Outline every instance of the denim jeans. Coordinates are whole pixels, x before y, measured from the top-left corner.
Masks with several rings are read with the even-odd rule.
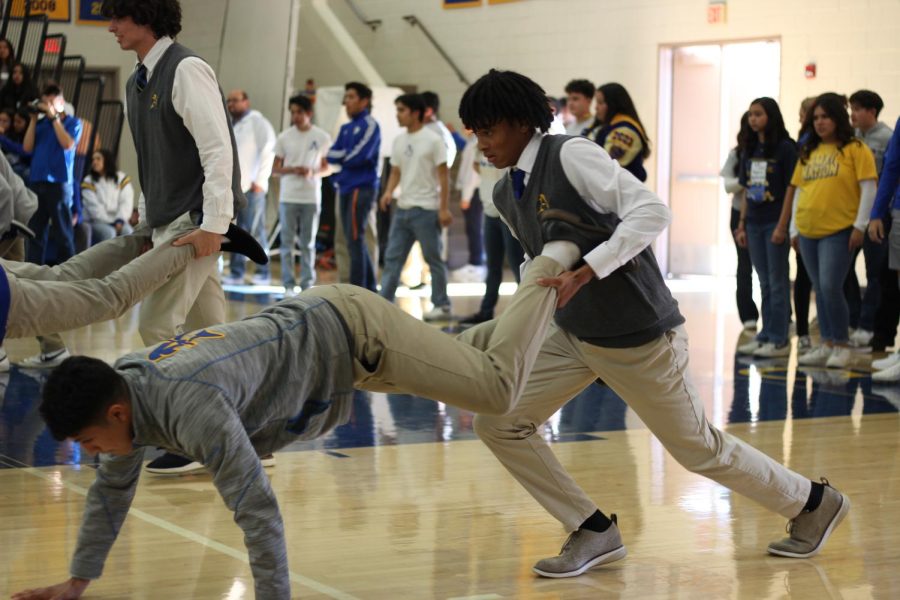
[[[300,248],[300,286],[302,290],[309,289],[315,283],[316,277],[315,264],[316,252],[315,243],[319,224],[320,206],[316,204],[285,203],[280,204],[281,273],[283,285],[288,291],[296,285],[294,274],[293,249],[296,241]]]
[[[862,248],[855,250],[851,258],[851,264],[845,284],[845,294],[847,298],[850,314],[849,324],[853,328],[860,328],[870,332],[874,331],[875,316],[881,297],[880,273],[883,263],[888,259],[888,243],[875,243],[865,234]],[[864,292],[862,292],[856,275],[855,266],[860,251],[864,256],[867,284]]]
[[[483,265],[485,257],[483,226],[483,206],[478,190],[475,190],[469,208],[462,210],[464,220],[468,251],[468,264],[479,266]]]
[[[736,300],[739,317],[742,323],[748,321],[756,321],[760,315],[752,296],[752,265],[749,250],[738,246],[735,240],[735,246],[737,257],[736,288]],[[738,226],[740,218],[740,211],[732,208],[730,226],[730,230],[734,231]]]
[[[384,262],[384,269],[381,282],[381,295],[388,300],[393,302],[402,268],[415,241],[419,241],[426,262],[430,268],[432,279],[432,303],[437,307],[450,307],[450,302],[447,292],[447,268],[441,257],[442,249],[441,228],[438,218],[438,211],[419,208],[398,209],[393,212]]]
[[[97,221],[88,221],[87,224],[89,226],[91,234],[90,239],[90,245],[92,246],[104,241],[111,239],[117,236],[114,224]],[[132,233],[132,229],[127,223],[122,226],[121,235],[127,235]]]
[[[247,205],[237,213],[236,220],[237,225],[250,233],[267,253],[268,249],[266,219],[266,192],[260,192],[246,191],[245,195],[247,200]],[[232,277],[240,279],[244,277],[247,259],[243,254],[232,253],[230,259],[230,270]],[[256,276],[269,277],[269,265],[256,265]]]
[[[479,312],[480,314],[492,317],[499,297],[499,288],[502,281],[504,258],[505,258],[518,284],[520,277],[520,266],[524,259],[524,252],[520,244],[512,235],[509,229],[499,217],[484,216],[484,237],[487,268],[486,289]]]
[[[373,292],[377,291],[377,284],[374,267],[365,242],[366,223],[373,204],[375,200],[375,188],[358,188],[345,193],[341,193],[339,198],[341,214],[341,221],[344,231],[350,259],[350,283],[368,289]]]
[[[816,304],[821,335],[823,341],[842,343],[848,342],[849,310],[843,291],[843,285],[850,266],[850,253],[848,245],[852,228],[848,228],[822,238],[815,239],[799,236],[799,242],[804,263],[816,294]]]
[[[38,208],[30,220],[28,225],[37,235],[27,243],[27,261],[41,265],[47,263],[47,245],[51,235],[55,245],[55,256],[53,262],[59,264],[71,258],[75,253],[71,207],[73,190],[70,183],[31,182],[28,186],[36,193],[38,200]]]
[[[790,317],[790,297],[789,258],[790,244],[786,241],[780,245],[772,244],[771,238],[777,223],[762,224],[747,222],[746,227],[747,240],[752,264],[757,273],[762,293],[762,328],[756,339],[761,342],[768,342],[780,346],[787,343]]]

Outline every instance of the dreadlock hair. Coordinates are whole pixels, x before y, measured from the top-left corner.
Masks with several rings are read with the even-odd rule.
[[[602,85],[597,88],[597,92],[602,93],[607,107],[604,125],[609,125],[614,117],[618,115],[623,115],[631,118],[639,125],[643,146],[641,154],[642,158],[647,159],[650,155],[650,143],[646,133],[645,128],[639,117],[635,106],[632,99],[624,86],[615,82]]]
[[[790,135],[786,129],[781,111],[776,101],[769,97],[763,97],[755,99],[751,102],[751,106],[755,105],[759,105],[767,115],[767,123],[764,132],[763,153],[766,158],[772,158],[775,154],[778,145],[784,140],[791,140]],[[754,135],[749,141],[747,152],[752,154],[756,149],[760,142],[758,136]]]
[[[554,119],[545,92],[537,83],[525,76],[512,71],[500,71],[492,68],[488,73],[480,78],[466,90],[460,102],[459,115],[464,125],[470,130],[477,131],[490,128],[504,120],[513,125],[523,125],[546,132]]]
[[[740,129],[737,134],[736,139],[736,145],[735,150],[739,157],[745,155],[749,146],[754,133],[749,124],[749,111],[745,111],[740,120]],[[742,160],[737,160],[733,168],[733,174],[737,177],[740,173]]]
[[[802,147],[800,159],[802,164],[806,164],[812,153],[822,142],[814,127],[814,115],[816,107],[821,107],[825,113],[835,124],[835,136],[839,152],[849,143],[862,143],[856,139],[854,130],[850,123],[847,108],[847,99],[844,95],[832,92],[826,92],[817,97],[807,114],[804,128],[808,130],[809,137]]]
[[[86,427],[103,422],[107,408],[115,402],[127,396],[127,387],[123,378],[117,371],[103,361],[85,356],[74,356],[66,359],[50,374],[44,386],[42,402],[39,411],[54,438],[59,441],[74,437]]]

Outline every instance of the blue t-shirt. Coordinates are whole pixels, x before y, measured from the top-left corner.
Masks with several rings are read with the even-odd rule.
[[[763,144],[756,144],[755,148],[742,157],[739,179],[742,186],[746,187],[747,208],[746,217],[747,221],[759,224],[768,224],[777,222],[781,214],[785,193],[793,173],[798,154],[796,146],[793,140],[786,138],[779,143],[772,157],[766,159]]]
[[[83,126],[81,120],[73,116],[65,116],[62,124],[75,143],[70,150],[64,150],[60,145],[50,119],[45,118],[38,121],[35,130],[35,141],[31,167],[30,182],[70,183],[74,182],[73,169],[76,149],[82,133]]]

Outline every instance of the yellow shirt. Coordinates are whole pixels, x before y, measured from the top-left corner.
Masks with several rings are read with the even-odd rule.
[[[805,237],[815,239],[822,238],[853,226],[859,209],[860,197],[860,181],[877,179],[877,174],[873,154],[867,146],[858,140],[854,140],[839,150],[836,144],[820,144],[805,163],[798,161],[790,183],[801,190],[796,211],[796,225],[799,233]]]

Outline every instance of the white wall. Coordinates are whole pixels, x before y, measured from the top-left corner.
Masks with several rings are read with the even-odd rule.
[[[416,14],[472,82],[492,67],[517,70],[537,80],[552,95],[560,96],[568,79],[584,76],[599,84],[617,80],[629,89],[652,139],[656,139],[658,53],[660,45],[779,37],[782,44],[781,104],[790,124],[802,98],[829,90],[849,93],[865,87],[879,92],[887,103],[881,118],[892,125],[900,112],[900,0],[729,0],[727,25],[706,24],[707,0],[528,0],[479,8],[444,10],[438,0],[355,0],[367,19],[382,19],[383,25],[373,33],[351,12],[344,1],[333,0],[333,8],[388,84],[417,84],[420,90],[431,89],[441,94],[443,119],[458,124],[456,109],[465,87],[421,33],[401,19],[404,14]],[[319,37],[319,29],[303,4],[296,72],[298,82],[313,76],[319,85],[339,85],[358,76],[341,56],[340,50]],[[818,78],[805,80],[804,65],[811,60],[818,64]]]

